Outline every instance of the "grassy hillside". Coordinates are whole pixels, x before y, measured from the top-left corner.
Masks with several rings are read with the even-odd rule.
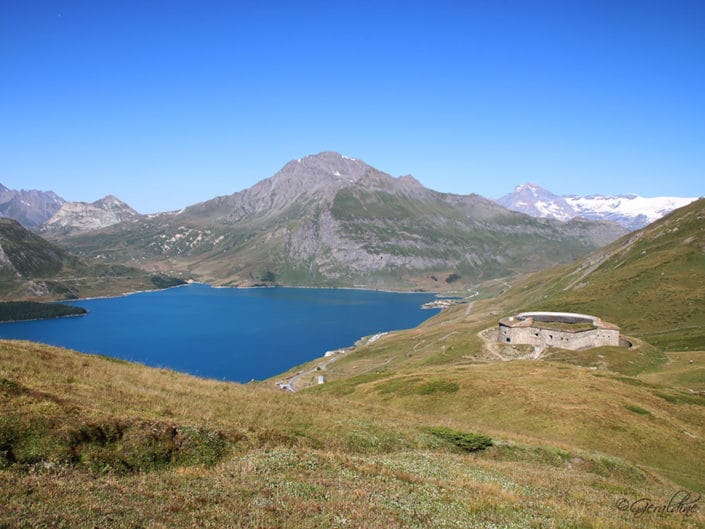
[[[81,262],[67,252],[23,227],[15,220],[0,217],[0,247],[2,254],[0,258],[0,279],[11,279],[19,277],[53,276],[65,269],[81,269]]]
[[[150,273],[138,268],[115,264],[108,264],[89,259],[80,259],[58,246],[27,230],[14,220],[0,218],[0,300],[37,300],[41,301],[82,297],[117,295],[131,291],[163,288],[183,283],[183,280],[158,273]]]
[[[705,487],[705,446],[701,441],[705,433],[701,420],[705,409],[705,396],[614,372],[596,371],[563,364],[525,360],[364,375],[322,385],[314,389],[321,394],[345,395],[357,401],[375,403],[416,413],[428,418],[439,417],[451,418],[467,428],[501,438],[521,438],[536,444],[599,452],[623,458],[646,471],[652,470],[684,486],[701,490]],[[704,353],[699,360],[700,370],[705,363]]]
[[[479,405],[485,392],[496,395],[507,390],[511,380],[531,372],[520,362],[501,374],[467,377],[467,372],[433,374],[447,380],[408,384],[401,382],[407,375],[347,386],[354,391],[382,397],[352,400],[332,385],[324,392],[284,393],[266,384],[241,385],[212,381],[25,342],[0,342],[0,527],[370,527],[644,527],[704,527],[703,513],[635,516],[617,506],[646,496],[664,504],[682,486],[647,466],[599,451],[582,449],[565,442],[549,443],[529,434],[539,426],[527,424],[525,435],[508,426],[509,416],[481,424],[469,414],[449,412]],[[643,396],[643,388],[567,367],[571,372],[622,399],[602,421],[610,425],[602,437],[617,431],[616,425],[630,414],[671,434],[660,405],[645,403],[653,417],[613,410]],[[461,450],[439,425],[457,432],[490,433],[494,445],[476,453]],[[673,454],[686,446],[680,437],[659,441]],[[699,435],[685,410],[671,419]],[[414,405],[390,406],[388,399],[420,399]],[[636,442],[632,440],[623,452],[626,457]],[[474,383],[489,376],[483,386]],[[591,416],[587,407],[579,413]],[[521,412],[511,415],[516,423]]]

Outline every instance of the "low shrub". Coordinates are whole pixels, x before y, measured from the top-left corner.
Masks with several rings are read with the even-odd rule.
[[[428,430],[432,435],[451,443],[457,447],[469,452],[480,451],[492,446],[492,440],[490,437],[480,434],[467,433],[445,427],[433,427]]]

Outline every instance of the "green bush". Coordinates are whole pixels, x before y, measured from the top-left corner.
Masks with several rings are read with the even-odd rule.
[[[155,275],[150,278],[151,283],[158,288],[161,289],[169,288],[186,284],[185,280],[169,276],[159,275]]]
[[[461,449],[472,452],[483,450],[493,445],[491,437],[480,434],[467,433],[455,430],[445,427],[433,427],[429,429],[430,433],[439,438],[449,442]]]
[[[641,415],[651,415],[651,413],[647,410],[638,406],[629,404],[624,407],[628,410]]]

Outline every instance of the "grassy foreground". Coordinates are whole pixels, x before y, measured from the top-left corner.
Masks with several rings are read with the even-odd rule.
[[[685,486],[651,467],[630,462],[627,449],[615,456],[535,434],[549,421],[524,428],[507,426],[508,417],[478,422],[471,411],[491,388],[496,395],[510,386],[497,386],[496,376],[510,381],[539,369],[520,362],[501,374],[451,378],[402,382],[408,375],[351,385],[358,397],[353,401],[344,386],[329,385],[326,392],[284,393],[266,384],[241,385],[200,379],[172,372],[25,342],[2,341],[0,353],[0,527],[486,527],[602,527],[705,527],[702,506],[686,515],[687,500],[679,512],[639,514],[637,499],[648,498],[655,504],[664,505]],[[681,404],[686,411],[674,418],[661,417],[662,407],[647,403],[652,419],[627,410],[627,414],[650,421],[670,435],[669,424],[683,425],[696,410],[691,403]],[[493,446],[468,453],[451,440],[458,437],[478,439],[458,432],[488,434]],[[632,384],[598,378],[587,372],[583,376],[599,389],[614,387],[625,393],[624,404],[644,404],[630,401]],[[577,372],[584,368],[553,365],[551,375],[563,368]],[[587,421],[595,420],[586,408],[578,414]],[[390,407],[387,398],[409,400]],[[360,398],[369,393],[381,394],[382,399]],[[451,395],[465,395],[453,405]],[[702,460],[697,446],[693,455]],[[679,447],[680,437],[670,443]]]

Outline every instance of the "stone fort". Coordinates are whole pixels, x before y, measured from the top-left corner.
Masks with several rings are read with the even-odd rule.
[[[571,350],[579,350],[602,346],[620,346],[620,330],[617,326],[590,315],[559,312],[523,312],[510,317],[501,319],[499,323],[498,342],[513,344],[526,344],[541,348],[554,347]]]

